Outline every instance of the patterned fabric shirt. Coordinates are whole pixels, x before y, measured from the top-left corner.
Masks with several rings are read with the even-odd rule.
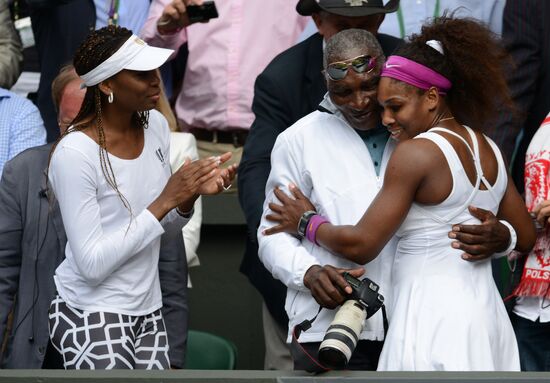
[[[46,142],[46,131],[42,119],[38,110],[34,104],[29,100],[19,96],[0,87],[0,176],[2,172],[5,162],[12,158],[20,152],[28,148],[45,144]]]

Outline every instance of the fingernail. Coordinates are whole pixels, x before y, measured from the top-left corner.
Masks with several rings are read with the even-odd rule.
[[[296,185],[294,183],[290,183],[289,186],[290,189],[292,189],[296,188]]]
[[[459,243],[457,242],[453,242],[452,245],[453,248],[459,248]]]
[[[457,238],[456,237],[456,234],[452,232],[450,234],[449,232],[449,237],[453,239]]]
[[[452,229],[453,231],[458,232],[460,231],[460,227],[458,226],[453,226]]]

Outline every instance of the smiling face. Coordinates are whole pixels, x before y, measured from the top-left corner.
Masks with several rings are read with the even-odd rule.
[[[376,127],[379,122],[379,108],[376,99],[380,70],[380,65],[377,65],[373,70],[368,73],[358,73],[350,66],[345,77],[341,80],[335,81],[326,76],[328,93],[331,100],[336,107],[343,115],[352,127],[359,130],[368,130]],[[354,52],[349,57],[335,58],[334,61],[344,61],[362,54],[367,54],[367,52]]]
[[[155,108],[160,97],[160,80],[156,70],[146,71],[141,71],[123,70],[104,82],[107,88],[103,87],[102,90],[108,95],[111,90],[114,95],[114,104],[121,109],[132,112],[135,111],[146,111]]]
[[[382,122],[391,134],[391,138],[400,141],[412,138],[432,127],[440,98],[436,89],[432,88],[426,91],[421,90],[397,80],[386,77],[382,77],[379,84],[378,93],[378,102],[383,109],[382,114]]]

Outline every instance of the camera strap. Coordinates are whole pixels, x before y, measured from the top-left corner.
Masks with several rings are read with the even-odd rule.
[[[309,330],[323,308],[320,306],[315,316],[311,319],[307,319],[294,327],[292,332],[291,349],[291,353],[294,361],[298,361],[300,365],[306,366],[305,369],[308,372],[318,373],[323,372],[330,371],[331,369],[325,366],[315,357],[309,354],[303,347],[298,340],[302,332]]]
[[[318,359],[307,352],[299,342],[298,339],[303,331],[304,333],[311,328],[313,323],[317,318],[322,309],[320,305],[316,314],[313,318],[304,320],[304,321],[294,327],[292,331],[291,347],[290,347],[292,356],[294,361],[298,361],[300,365],[306,366],[305,369],[307,372],[318,373],[330,371],[331,369],[323,365]],[[389,326],[385,306],[383,303],[380,308],[382,313],[384,334],[384,340],[386,339]]]

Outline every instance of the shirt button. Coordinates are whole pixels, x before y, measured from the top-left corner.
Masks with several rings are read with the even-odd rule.
[[[378,165],[378,162],[376,161],[375,160],[374,164],[377,168]]]
[[[41,345],[38,349],[39,354],[42,355],[44,354],[45,348],[42,346]]]
[[[373,145],[373,148],[377,148],[377,144],[375,142]]]

